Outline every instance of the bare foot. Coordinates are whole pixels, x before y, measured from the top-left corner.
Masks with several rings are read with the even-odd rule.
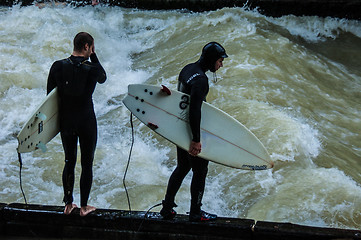
[[[92,6],[98,5],[99,3],[99,1],[97,0],[92,0]]]
[[[96,210],[96,208],[92,206],[86,205],[88,206],[82,207],[81,206],[80,212],[80,216],[83,217]]]
[[[71,214],[72,211],[76,208],[77,208],[77,205],[72,203],[66,205],[64,210],[64,214],[67,215]]]

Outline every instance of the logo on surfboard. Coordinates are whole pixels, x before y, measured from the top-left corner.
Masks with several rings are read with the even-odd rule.
[[[180,109],[184,110],[188,107],[189,103],[189,97],[188,95],[184,95],[181,97],[181,101],[182,100],[179,104]]]

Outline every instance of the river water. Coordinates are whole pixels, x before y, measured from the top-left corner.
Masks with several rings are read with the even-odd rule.
[[[16,134],[20,131],[25,122],[45,96],[47,76],[52,63],[56,60],[68,57],[72,51],[72,39],[78,31],[86,31],[94,35],[97,54],[108,75],[107,83],[97,86],[93,97],[98,121],[98,142],[94,166],[94,180],[89,203],[99,208],[129,209],[122,181],[128,159],[131,141],[130,113],[121,102],[127,92],[127,85],[136,83],[163,84],[175,90],[179,72],[185,64],[196,61],[203,45],[211,41],[220,42],[226,49],[229,56],[224,62],[224,67],[217,72],[218,83],[211,81],[208,102],[227,112],[245,125],[263,142],[275,164],[274,169],[263,171],[245,171],[210,163],[203,209],[221,216],[294,223],[315,226],[360,229],[361,223],[361,92],[361,22],[330,18],[285,16],[280,18],[273,18],[239,8],[226,8],[221,10],[201,13],[192,13],[184,11],[147,11],[105,6],[90,7],[48,6],[41,8],[35,6],[0,8],[0,184],[0,203],[24,202],[19,185],[19,169]],[[135,141],[126,181],[132,210],[146,210],[163,199],[169,177],[176,164],[175,146],[155,134],[138,121],[134,119]],[[40,150],[22,155],[24,165],[22,174],[23,186],[28,202],[32,204],[62,205],[62,187],[61,176],[64,159],[60,137],[56,136],[48,145],[48,151],[43,154]],[[183,214],[189,211],[189,197],[190,173],[176,197],[177,211]],[[75,203],[79,204],[79,180],[80,164],[78,164],[75,191]],[[209,74],[210,81],[216,78]]]

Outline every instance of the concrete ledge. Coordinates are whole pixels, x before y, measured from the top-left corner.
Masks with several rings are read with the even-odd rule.
[[[304,240],[312,239],[331,239],[335,240],[348,239],[361,239],[361,231],[356,231],[341,229],[312,227],[299,225],[288,223],[280,223],[270,222],[258,221],[254,229],[254,233],[255,239],[279,240],[279,239],[306,239]],[[287,236],[286,238],[283,236]]]
[[[1,237],[1,233],[5,233],[6,229],[6,221],[4,215],[3,217],[4,212],[3,210],[7,205],[3,203],[0,203],[0,235]]]
[[[111,5],[115,5],[123,7],[156,10],[162,9],[166,10],[173,9],[187,9],[191,11],[203,11],[214,10],[226,7],[246,7],[250,9],[254,9],[256,8],[263,14],[276,17],[292,14],[298,16],[306,15],[309,16],[332,17],[352,19],[361,19],[361,1],[357,0],[221,0],[223,1],[217,0],[100,0],[100,2]],[[60,2],[66,2],[80,6],[90,4],[92,0],[57,0]],[[18,0],[0,0],[0,5],[11,6],[18,3]],[[29,5],[34,3],[34,0],[22,0],[22,5]],[[50,0],[37,0],[41,2]]]
[[[141,211],[131,212],[121,210],[99,209],[85,217],[80,217],[78,209],[68,216],[63,214],[63,207],[57,206],[29,205],[19,204],[1,204],[0,214],[1,218],[0,224],[1,228],[0,236],[38,238],[94,239],[115,239],[130,240],[139,239],[156,240],[185,239],[224,240],[237,239],[246,240],[250,239],[254,240],[263,239],[285,239],[289,240],[298,239],[305,239],[309,240],[318,239],[361,239],[361,231],[352,230],[310,227],[287,223],[257,222],[251,219],[221,218],[214,222],[204,223],[192,223],[188,221],[188,216],[184,215],[178,215],[175,219],[170,221],[162,220],[159,213],[151,212],[147,214]]]

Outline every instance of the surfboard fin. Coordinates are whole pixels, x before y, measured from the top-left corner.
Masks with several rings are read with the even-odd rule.
[[[147,125],[147,126],[153,130],[157,130],[155,129],[159,128],[157,125],[149,122]]]
[[[42,152],[46,152],[47,150],[47,148],[45,144],[41,142],[40,142],[36,145],[36,149],[37,148],[42,150]]]
[[[167,94],[167,95],[171,95],[171,93],[170,89],[165,86],[166,85],[161,85],[162,87],[161,91]]]
[[[38,118],[42,120],[43,121],[45,121],[47,117],[46,115],[40,112],[39,111],[36,115],[36,118]]]

